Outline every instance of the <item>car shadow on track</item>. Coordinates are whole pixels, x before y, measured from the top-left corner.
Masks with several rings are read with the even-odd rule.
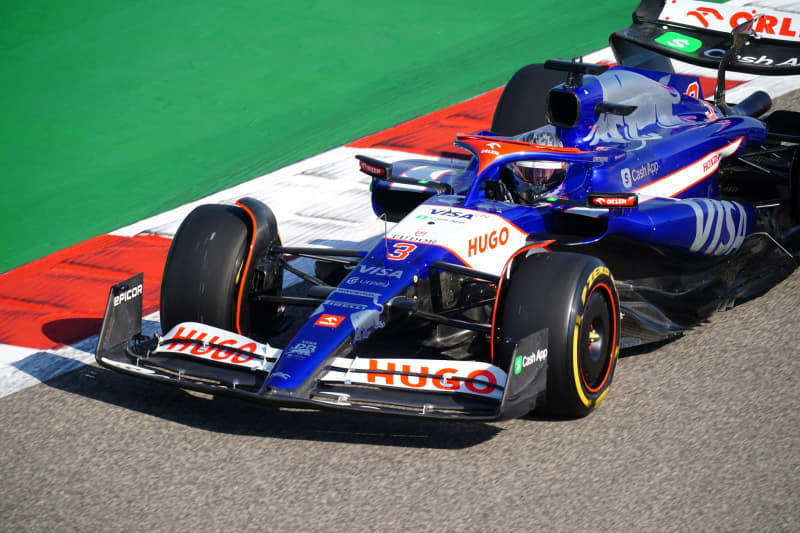
[[[45,386],[147,415],[211,432],[260,437],[331,442],[442,449],[464,449],[489,441],[503,429],[485,423],[444,422],[395,417],[302,409],[278,408],[238,399],[190,392],[164,385],[136,379],[95,366],[85,366],[47,382]]]

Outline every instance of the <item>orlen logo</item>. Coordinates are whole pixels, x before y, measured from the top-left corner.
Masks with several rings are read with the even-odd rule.
[[[141,283],[137,286],[129,289],[121,293],[113,298],[113,306],[115,307],[122,303],[126,301],[131,300],[141,295],[143,291],[143,287]]]
[[[481,150],[481,153],[485,153],[495,155],[499,155],[499,153],[498,149],[501,148],[501,144],[493,142],[491,142],[486,145],[488,149],[485,149]]]
[[[601,207],[634,207],[638,204],[636,195],[628,195],[630,196],[608,197],[601,196],[591,197],[591,203]]]
[[[683,2],[679,4],[673,3],[666,3],[660,17],[663,20],[694,25],[699,25],[704,28],[727,33],[732,29],[754,18],[755,14],[763,14],[755,23],[754,31],[764,36],[782,40],[797,40],[800,33],[800,19],[793,13],[770,10],[769,14],[764,13],[762,9],[740,10],[736,7],[730,7],[723,5],[705,5],[698,2]]]
[[[482,383],[452,379],[453,377],[458,375],[458,370],[453,368],[442,368],[438,369],[427,366],[413,366],[406,364],[402,365],[400,371],[407,374],[419,374],[412,376],[402,374],[398,375],[392,372],[398,372],[395,362],[387,362],[387,369],[378,368],[379,360],[369,359],[369,371],[367,375],[367,382],[371,383],[395,386],[395,378],[399,378],[399,385],[411,388],[426,388],[429,384],[438,389],[446,391],[457,391],[463,387],[476,394],[489,394],[495,391],[497,380],[493,374],[487,370],[476,370],[463,377],[469,380],[481,380],[488,383]]]
[[[346,318],[343,316],[327,314],[323,314],[315,321],[314,325],[332,328],[336,328]]]
[[[509,239],[509,233],[508,229],[504,227],[499,232],[495,230],[489,233],[470,239],[468,249],[468,257],[486,252],[487,249],[492,250],[507,243]]]

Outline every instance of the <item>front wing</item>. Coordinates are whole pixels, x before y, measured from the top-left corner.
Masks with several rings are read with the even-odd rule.
[[[223,394],[285,406],[322,408],[439,419],[488,420],[519,417],[529,412],[544,398],[548,360],[530,357],[547,349],[547,330],[542,330],[515,343],[509,369],[483,362],[445,359],[350,357],[333,354],[309,376],[304,386],[294,390],[264,386],[279,357],[298,357],[298,353],[283,354],[281,350],[234,333],[199,323],[181,323],[161,337],[141,337],[142,281],[140,274],[111,288],[96,352],[97,364],[116,371],[184,388],[212,394]]]

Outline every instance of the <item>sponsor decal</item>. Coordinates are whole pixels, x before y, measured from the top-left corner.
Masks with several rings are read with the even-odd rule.
[[[717,166],[722,157],[720,153],[714,153],[707,159],[703,163],[703,172],[706,173]]]
[[[286,355],[291,356],[310,357],[316,351],[317,347],[317,342],[308,340],[300,340],[292,345]]]
[[[122,303],[126,301],[132,300],[138,297],[142,294],[143,290],[143,285],[139,283],[139,285],[128,289],[122,292],[118,295],[113,297],[113,306],[115,307]]]
[[[499,143],[491,142],[486,145],[488,149],[481,149],[481,153],[491,154],[492,155],[499,156],[500,154],[499,149],[503,146]]]
[[[428,233],[426,232],[415,232],[415,235],[409,235],[397,233],[393,233],[389,235],[389,239],[395,239],[399,240],[417,242],[415,243],[434,245],[439,242],[435,239],[431,238],[420,235],[416,235],[416,233]]]
[[[396,242],[392,244],[393,251],[387,253],[386,258],[390,260],[399,261],[405,260],[417,247],[417,245],[408,243],[400,242]]]
[[[796,66],[800,65],[799,57],[793,57],[782,61],[778,63],[774,62],[777,61],[765,55],[761,55],[760,57],[750,56],[745,56],[737,55],[737,61],[744,63],[768,66]],[[726,50],[718,48],[711,48],[703,52],[703,55],[712,59],[718,60],[722,58],[726,52]]]
[[[273,364],[266,359],[274,359],[279,351],[266,345],[261,345],[245,337],[234,335],[227,331],[197,323],[185,323],[174,328],[161,339],[157,352],[166,352],[179,353],[219,362],[256,369],[266,369]]]
[[[499,232],[495,230],[490,233],[486,233],[481,236],[475,237],[469,240],[468,249],[468,257],[484,253],[488,250],[493,250],[499,246],[503,246],[508,243],[509,237],[509,232],[508,228],[504,227]]]
[[[364,279],[354,276],[347,279],[345,283],[348,285],[359,285],[357,284],[379,287],[386,288],[390,285],[389,281],[381,281],[370,279]]]
[[[340,294],[360,297],[369,298],[375,300],[380,297],[380,293],[364,291],[337,287],[333,294]]]
[[[659,163],[656,161],[646,163],[639,167],[634,169],[624,168],[621,171],[621,176],[623,184],[626,188],[631,188],[636,183],[642,180],[656,176],[660,167]]]
[[[748,216],[743,206],[734,202],[702,199],[682,201],[693,210],[696,220],[695,236],[689,250],[707,255],[726,255],[738,249],[742,244],[747,236]]]
[[[498,379],[489,369],[478,369],[467,373],[451,367],[435,367],[436,361],[429,361],[430,365],[426,366],[413,364],[399,364],[389,361],[383,363],[375,359],[369,359],[369,372],[366,377],[368,383],[416,389],[435,389],[452,392],[465,390],[480,395],[488,395],[500,389],[494,386],[498,384]],[[384,371],[420,374],[412,376],[400,374],[387,373]],[[454,377],[466,378],[468,380],[480,380],[481,383],[459,380]],[[380,368],[382,364],[386,364],[384,368]]]
[[[698,82],[693,82],[689,84],[685,92],[689,96],[696,98],[700,98],[701,91]]]
[[[546,349],[540,349],[533,353],[526,355],[519,355],[515,358],[514,365],[514,374],[517,375],[521,373],[523,369],[535,363],[545,361],[547,357],[548,350]]]
[[[386,169],[382,167],[378,167],[370,164],[362,160],[359,162],[360,168],[368,174],[381,177],[386,177]]]
[[[398,269],[382,268],[383,267],[361,265],[359,268],[359,273],[379,277],[387,277],[400,279],[402,277],[403,271]]]
[[[637,195],[633,194],[626,196],[590,196],[591,203],[600,207],[610,208],[617,207],[635,207],[638,203]]]
[[[446,217],[454,219],[466,220],[470,220],[474,217],[474,213],[468,213],[457,211],[450,209],[440,209],[433,208],[431,211],[431,215],[435,215],[441,217]]]
[[[364,304],[359,304],[350,302],[333,300],[326,300],[324,303],[325,306],[330,306],[344,308],[344,309],[361,310],[367,309],[368,306]]]
[[[800,40],[800,17],[797,13],[783,12],[768,8],[759,7],[758,9],[742,10],[740,6],[730,6],[693,1],[676,3],[672,2],[666,2],[659,18],[663,20],[686,24],[725,33],[747,21],[753,19],[757,13],[762,15],[754,26],[755,32],[761,36],[779,40],[794,41]]]
[[[355,359],[337,358],[331,363],[333,368],[320,377],[323,382],[351,383],[423,391],[446,392],[475,395],[500,400],[508,377],[504,371],[488,363],[454,360],[450,361],[418,359],[381,359],[356,357]]]
[[[291,378],[289,377],[291,377],[288,373],[282,372],[277,372],[275,373],[270,375],[270,377],[274,376],[274,377],[286,380]]]
[[[701,40],[673,31],[669,31],[655,39],[655,42],[660,44],[683,52],[690,53],[697,51],[703,44]]]
[[[673,173],[635,189],[640,195],[652,197],[672,197],[690,188],[712,174],[717,170],[722,159],[735,153],[741,145],[744,138],[740,137],[727,145],[704,156],[693,163]],[[648,201],[645,197],[642,202]]]
[[[334,315],[325,313],[321,315],[314,323],[314,325],[326,327],[331,328],[337,328],[340,324],[346,317],[338,315]]]

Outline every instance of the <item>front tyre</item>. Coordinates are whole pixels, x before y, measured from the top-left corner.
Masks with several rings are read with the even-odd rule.
[[[250,206],[203,205],[196,208],[184,219],[175,235],[166,260],[162,281],[160,307],[162,331],[166,333],[179,322],[198,322],[250,336],[263,334],[256,329],[266,329],[277,309],[276,304],[263,304],[251,301],[250,294],[255,289],[262,293],[280,296],[282,282],[282,272],[270,267],[267,254],[271,246],[281,244],[272,213],[262,203],[257,217],[253,216]],[[261,221],[257,238],[252,237],[257,218]]]
[[[620,325],[618,296],[611,273],[606,265],[597,258],[580,254],[556,252],[548,253],[540,250],[523,248],[509,260],[500,283],[493,321],[492,355],[495,365],[509,369],[515,342],[544,328],[548,328],[547,383],[545,404],[542,410],[552,414],[571,417],[585,416],[600,404],[607,394],[610,387],[619,351]]]

